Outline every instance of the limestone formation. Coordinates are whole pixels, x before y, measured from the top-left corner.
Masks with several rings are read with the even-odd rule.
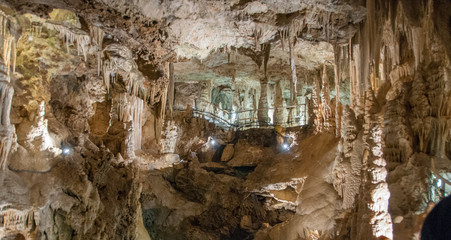
[[[209,1],[205,0],[139,1],[115,0],[72,1],[52,0],[0,0],[0,239],[269,239],[276,240],[307,239],[419,239],[422,223],[433,205],[451,193],[451,59],[450,2],[441,0],[345,1],[323,0],[288,1],[276,0],[241,1],[237,0]]]

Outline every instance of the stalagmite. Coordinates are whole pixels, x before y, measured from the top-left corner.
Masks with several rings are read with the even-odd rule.
[[[343,199],[342,207],[345,209],[351,208],[355,202],[355,198],[359,191],[361,180],[362,163],[360,150],[361,144],[358,138],[358,126],[354,111],[347,106],[343,110],[343,119],[341,129],[341,137],[337,154],[334,164],[333,172],[334,176],[334,181],[333,183],[334,187],[338,193]]]
[[[338,239],[416,239],[428,203],[449,194],[449,159],[451,155],[451,56],[449,20],[451,3],[444,0],[404,1],[350,1],[326,0],[290,1],[277,0],[189,1],[76,1],[10,0],[0,4],[0,20],[0,89],[0,233],[0,239],[139,239],[138,232],[147,239]],[[16,46],[18,67],[15,73]]]
[[[366,90],[364,137],[364,141],[367,147],[368,154],[366,159],[364,159],[364,168],[370,182],[368,189],[370,192],[370,200],[368,205],[369,211],[370,209],[369,221],[372,226],[372,235],[377,238],[384,237],[389,239],[393,239],[393,226],[391,217],[388,211],[388,207],[390,194],[386,180],[387,177],[386,162],[383,155],[382,140],[383,118],[374,114],[376,106],[374,96],[372,89]]]
[[[178,130],[177,126],[173,121],[169,121],[167,125],[165,130],[163,134],[164,138],[161,142],[161,152],[164,154],[174,154],[176,150],[177,141],[178,137]]]

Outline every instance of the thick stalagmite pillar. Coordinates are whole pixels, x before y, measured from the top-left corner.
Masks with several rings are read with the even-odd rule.
[[[268,108],[267,89],[267,83],[268,81],[266,77],[260,80],[261,92],[258,107],[258,115],[257,113],[259,125],[264,126],[266,126],[267,125],[269,121],[268,112]]]
[[[268,125],[269,121],[268,112],[268,98],[267,94],[268,90],[267,65],[269,59],[270,51],[271,44],[265,44],[263,45],[264,61],[264,76],[265,77],[260,80],[260,84],[261,92],[258,107],[258,111],[257,115],[258,121],[260,126],[264,126]]]
[[[274,123],[275,125],[279,125],[283,123],[284,121],[284,115],[283,98],[281,85],[279,80],[276,84],[275,88],[275,92],[274,109],[275,107],[274,113],[273,120],[274,118]]]
[[[313,110],[315,117],[314,123],[316,131],[317,132],[321,132],[323,127],[322,109],[320,91],[320,87],[319,78],[317,74],[315,74],[314,78],[314,82],[312,94],[312,98]]]
[[[14,89],[10,83],[10,79],[8,75],[9,69],[6,67],[2,58],[0,58],[0,122],[0,167],[2,171],[6,170],[7,166],[7,158],[11,147],[14,129],[10,122],[10,114],[12,99],[14,93]]]
[[[382,140],[383,118],[382,114],[377,114],[379,108],[376,103],[373,90],[370,87],[365,93],[364,133],[363,138],[366,149],[365,150],[363,160],[364,178],[366,182],[361,192],[362,196],[367,201],[360,201],[362,206],[360,210],[361,219],[370,225],[362,225],[359,230],[357,239],[368,239],[370,236],[365,236],[370,229],[371,237],[377,239],[381,238],[388,239],[393,239],[393,228],[391,216],[388,211],[390,193],[386,179],[387,177],[386,161],[383,155]]]

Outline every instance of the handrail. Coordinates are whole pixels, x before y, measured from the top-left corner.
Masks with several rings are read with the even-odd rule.
[[[274,122],[269,122],[259,121],[257,111],[267,111],[271,110],[280,109],[280,108],[254,109],[243,110],[239,111],[233,112],[220,108],[214,104],[201,100],[196,100],[196,105],[193,109],[193,117],[205,117],[211,119],[215,122],[227,127],[242,130],[252,128],[272,128],[278,125],[285,127],[301,126],[306,124],[306,119],[302,120],[302,116],[298,116],[292,117],[290,121]],[[282,107],[281,108],[286,109],[290,109],[294,108],[299,107],[303,108],[304,116],[306,113],[306,104],[301,104],[292,106]],[[199,103],[205,103],[207,111],[200,110],[197,107]],[[245,113],[252,113],[251,116],[241,117]],[[207,106],[213,106],[213,113],[207,110],[210,108]],[[228,120],[224,117],[218,115],[228,116]]]
[[[294,108],[302,106],[306,106],[305,102],[304,104],[293,105],[284,107],[269,108],[265,109],[248,109],[237,111],[232,112],[226,109],[223,109],[221,108],[217,105],[207,101],[199,99],[196,99],[196,105],[199,103],[205,103],[205,104],[213,106],[214,109],[219,109],[219,110],[227,113],[228,114],[234,113],[237,114],[247,112],[257,111],[270,110],[274,110],[284,108],[282,109],[287,109]]]

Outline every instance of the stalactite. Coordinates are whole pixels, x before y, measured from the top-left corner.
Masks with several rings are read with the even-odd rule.
[[[8,29],[7,28],[8,17],[6,16],[4,12],[0,10],[0,31],[1,35],[0,35],[2,47],[1,46],[1,51],[4,63],[7,69],[7,72],[8,76],[11,75],[11,64],[13,73],[15,73],[16,55],[16,42],[15,37],[10,34]]]
[[[36,36],[40,37],[42,32],[42,23],[38,22],[32,22],[30,27],[28,31],[30,32],[32,36]]]
[[[170,116],[172,117],[173,110],[174,96],[174,67],[173,63],[169,63],[169,72],[168,76],[169,78],[168,97],[168,107]]]
[[[20,210],[8,208],[6,209],[0,209],[0,222],[3,229],[7,229],[12,232],[17,231],[21,231],[26,232],[31,231],[34,227],[39,225],[39,212],[33,209],[20,211]]]
[[[0,169],[4,171],[7,169],[7,159],[9,151],[11,147],[14,128],[10,123],[10,114],[12,99],[14,93],[14,89],[10,83],[7,66],[3,63],[3,59],[0,57],[0,122]]]
[[[291,38],[291,36],[289,35],[288,43],[289,47],[290,62],[291,76],[292,80],[290,83],[290,105],[294,106],[296,96],[297,82],[297,77],[296,68],[294,48],[294,40],[292,43]],[[290,108],[289,112],[288,121],[291,122],[292,120],[293,114],[292,109],[294,108]]]
[[[12,64],[13,73],[15,72],[16,56],[16,46],[15,39],[12,35],[6,34],[3,38],[3,45],[2,50],[3,48],[3,54],[2,54],[5,64],[6,68],[7,66],[8,75],[11,75],[11,66]]]
[[[283,26],[278,29],[278,31],[282,48],[282,50],[284,50],[286,45],[289,47],[291,41],[290,36],[296,40],[297,36],[302,33],[306,25],[305,20],[304,18],[294,18],[287,26]]]
[[[102,57],[103,43],[103,39],[105,34],[103,30],[100,28],[96,26],[90,26],[90,35],[91,39],[93,39],[96,44],[98,49],[97,54],[98,71],[98,75],[99,77],[102,70]]]
[[[326,42],[329,42],[330,38],[330,26],[329,28],[330,20],[331,12],[327,12],[326,15],[326,19],[324,23],[323,24],[325,27],[326,38]]]
[[[260,51],[260,39],[263,35],[262,28],[258,25],[256,25],[254,29],[254,38],[256,51]]]
[[[285,48],[285,44],[286,40],[288,37],[288,31],[286,27],[284,27],[278,30],[280,38],[282,49],[283,51]]]
[[[350,59],[349,68],[350,72],[351,92],[351,106],[355,111],[357,115],[361,115],[363,113],[364,103],[363,94],[365,85],[362,76],[361,71],[362,71],[361,67],[364,63],[361,59],[361,44],[355,44],[353,40],[351,40],[350,45]]]
[[[63,40],[66,44],[66,50],[69,54],[70,49],[69,48],[70,45],[76,44],[77,48],[77,53],[78,55],[82,54],[84,58],[85,61],[87,61],[87,54],[89,46],[91,42],[91,39],[89,35],[82,31],[78,29],[72,29],[63,25],[58,24],[49,22],[46,22],[45,25],[48,29],[54,30],[58,32]]]
[[[169,62],[165,63],[165,75],[164,79],[165,83],[160,101],[161,105],[161,108],[159,114],[159,118],[161,119],[165,119],[166,110],[167,100],[168,95],[169,81],[170,71]]]
[[[9,32],[6,26],[7,18],[5,14],[0,10],[1,39],[2,43],[1,49],[2,55],[0,58],[0,125],[0,170],[5,171],[7,168],[7,159],[11,147],[14,129],[10,122],[10,113],[14,89],[10,82],[11,68],[11,63],[12,61],[13,74],[15,67],[15,58],[16,54],[15,43],[15,38],[9,34]]]
[[[109,92],[111,79],[111,75],[115,73],[114,70],[115,72],[116,67],[114,63],[116,62],[109,60],[107,60],[103,62],[103,75],[104,83],[108,94]]]
[[[133,95],[129,95],[128,93],[124,93],[120,96],[120,100],[118,104],[118,113],[119,121],[126,123],[131,122],[131,126],[127,127],[127,131],[130,131],[133,141],[129,140],[125,147],[132,147],[134,151],[141,149],[142,141],[142,127],[144,123],[143,121],[144,107],[144,101],[141,99]]]
[[[7,27],[6,27],[8,19],[7,18],[6,14],[1,10],[0,11],[0,34],[2,38],[3,41],[3,37],[6,35],[7,31]]]

